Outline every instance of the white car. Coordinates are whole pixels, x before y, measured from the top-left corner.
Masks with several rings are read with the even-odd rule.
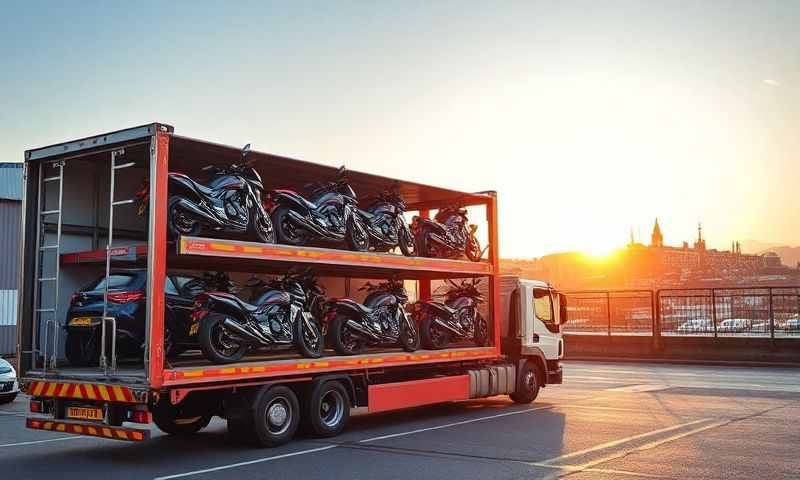
[[[709,333],[714,331],[713,322],[709,319],[692,319],[685,322],[678,327],[677,330],[680,333]]]
[[[752,329],[752,321],[749,319],[736,318],[738,319],[727,319],[720,322],[718,326],[717,331],[721,333],[739,333],[747,331]]]
[[[19,385],[16,376],[16,372],[9,362],[1,358],[0,359],[0,404],[10,403],[14,400],[19,392]]]

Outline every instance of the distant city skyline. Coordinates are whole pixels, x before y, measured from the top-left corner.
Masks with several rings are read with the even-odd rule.
[[[466,191],[498,190],[501,251],[503,258],[530,258],[564,250],[605,254],[626,243],[631,224],[644,231],[657,214],[668,244],[692,239],[695,224],[702,220],[712,248],[725,249],[734,239],[800,246],[800,168],[800,56],[800,1],[621,2],[508,2],[503,4],[458,2],[157,2],[5,2],[0,31],[0,127],[0,161],[21,160],[24,149],[154,121],[173,124],[178,134],[234,145],[252,144],[254,149]]]

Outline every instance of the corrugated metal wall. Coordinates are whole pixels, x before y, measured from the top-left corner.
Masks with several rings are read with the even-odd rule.
[[[16,346],[16,332],[17,310],[18,257],[21,213],[21,201],[0,200],[0,355],[14,355]]]

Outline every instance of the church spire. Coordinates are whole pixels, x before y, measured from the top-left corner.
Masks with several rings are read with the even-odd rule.
[[[651,237],[651,246],[656,247],[663,247],[663,236],[657,219],[656,217]]]

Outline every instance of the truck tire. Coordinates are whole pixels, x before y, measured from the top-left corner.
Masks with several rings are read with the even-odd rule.
[[[313,436],[322,438],[331,437],[339,434],[346,426],[349,419],[351,406],[347,389],[340,381],[331,380],[317,383],[312,390],[310,396],[303,409],[302,424],[303,431]]]
[[[153,420],[157,427],[163,432],[170,435],[187,435],[197,433],[208,425],[212,417],[210,414],[205,415],[183,416],[179,406],[161,402],[154,407],[153,412]]]
[[[526,361],[520,370],[517,382],[517,387],[515,392],[509,395],[514,402],[520,404],[527,404],[532,402],[537,398],[540,388],[540,380],[541,376],[539,372],[539,367],[530,361]]]
[[[286,386],[282,385],[264,387],[260,393],[256,395],[252,410],[253,416],[253,428],[258,445],[265,447],[273,447],[285,444],[290,441],[298,429],[300,418],[300,410],[298,400],[294,392]]]

